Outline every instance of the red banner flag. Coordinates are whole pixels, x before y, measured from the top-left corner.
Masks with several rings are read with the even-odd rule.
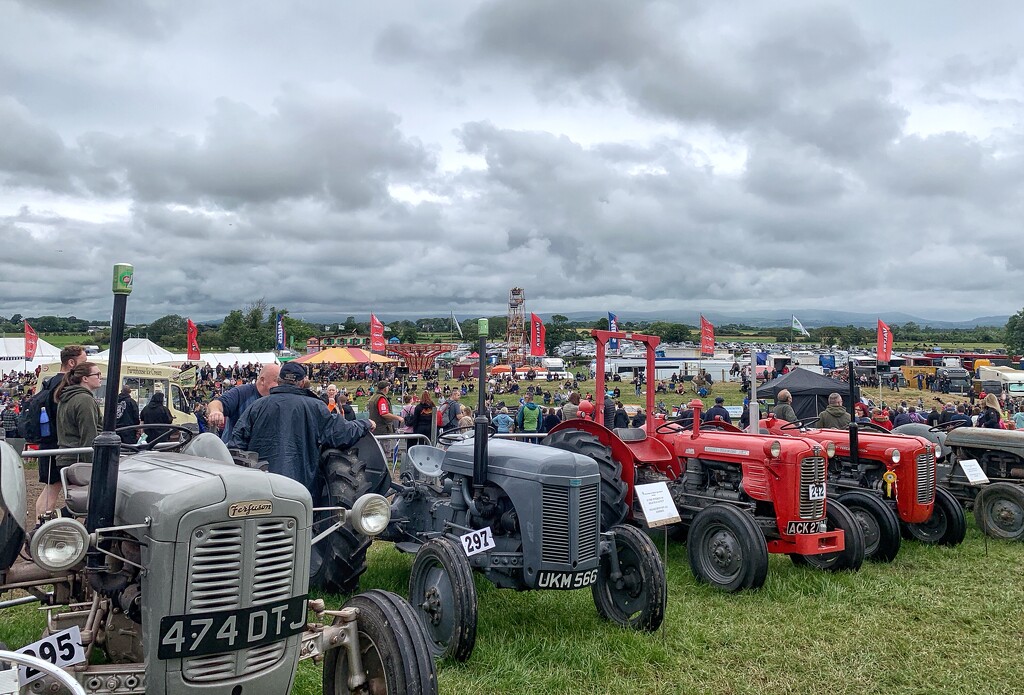
[[[712,323],[708,321],[701,315],[700,319],[701,335],[701,354],[713,356],[715,343],[714,332],[714,327]]]
[[[24,323],[24,358],[26,361],[34,358],[38,343],[38,335],[26,320]]]
[[[196,360],[197,361],[201,359],[198,341],[198,334],[197,327],[191,319],[187,319],[187,359],[190,361]]]
[[[385,350],[384,325],[375,315],[371,314],[370,329],[370,337],[371,335],[370,348],[373,351],[379,351],[383,352]]]
[[[893,342],[893,335],[889,326],[880,320],[878,320],[877,335],[876,358],[879,365],[889,362],[891,358]]]
[[[541,319],[535,314],[531,312],[531,345],[530,352],[531,356],[541,356],[545,355],[545,347],[546,329]]]

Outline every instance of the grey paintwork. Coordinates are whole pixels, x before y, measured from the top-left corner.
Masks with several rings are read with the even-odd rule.
[[[4,441],[0,441],[0,504],[3,510],[26,532],[27,494],[23,462],[21,456],[8,444]]]

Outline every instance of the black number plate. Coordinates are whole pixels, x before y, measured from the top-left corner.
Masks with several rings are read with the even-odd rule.
[[[164,617],[160,622],[158,659],[175,659],[234,651],[271,643],[305,631],[307,607],[307,595],[243,609]]]

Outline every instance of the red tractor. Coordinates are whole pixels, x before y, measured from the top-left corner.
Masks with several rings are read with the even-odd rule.
[[[665,481],[681,519],[674,535],[686,537],[689,560],[696,579],[730,592],[760,587],[766,579],[769,552],[789,554],[794,562],[834,571],[859,569],[864,559],[864,537],[859,523],[844,505],[826,498],[828,448],[808,439],[747,434],[723,421],[701,423],[702,402],[694,399],[692,421],[650,417],[643,428],[610,429],[603,424],[603,409],[596,408],[594,420],[578,418],[562,422],[547,435],[545,444],[588,455],[598,461],[602,474],[602,525],[611,525],[627,519],[643,524],[643,513],[634,496],[634,486]],[[597,394],[604,394],[603,362],[608,339],[642,342],[647,348],[647,413],[654,413],[654,348],[661,342],[657,336],[593,330],[597,345]]]
[[[871,425],[851,425],[851,429],[811,429],[806,426],[816,424],[817,416],[790,423],[772,416],[759,422],[761,429],[782,436],[790,434],[815,441],[824,447],[833,444],[836,454],[828,460],[828,494],[848,507],[860,523],[864,532],[867,558],[885,562],[892,561],[898,553],[902,536],[930,544],[957,545],[964,540],[966,529],[965,515],[957,500],[947,491],[936,487],[936,447],[925,438],[890,433]]]

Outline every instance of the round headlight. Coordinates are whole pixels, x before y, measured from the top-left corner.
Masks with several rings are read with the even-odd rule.
[[[386,529],[391,517],[391,510],[389,502],[381,495],[371,493],[362,496],[356,501],[347,517],[351,522],[356,531],[364,535],[375,536],[381,533]]]
[[[780,456],[782,449],[781,443],[776,440],[771,443],[770,448],[770,453],[773,458],[777,458]]]
[[[901,452],[897,449],[892,449],[890,455],[892,463],[898,463],[901,458]]]
[[[831,441],[827,441],[825,448],[828,458],[834,458],[836,450],[835,443]]]
[[[57,518],[46,522],[33,534],[30,546],[31,555],[36,564],[48,571],[55,572],[63,571],[75,566],[84,558],[88,549],[89,534],[84,525],[74,518]]]

